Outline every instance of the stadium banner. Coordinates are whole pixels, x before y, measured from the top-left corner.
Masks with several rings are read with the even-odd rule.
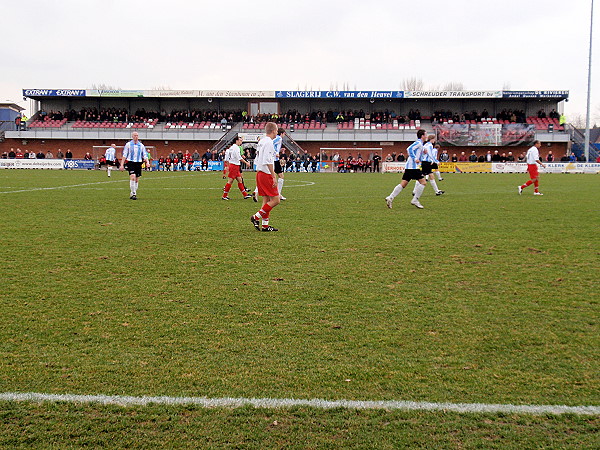
[[[265,136],[265,134],[263,133],[238,133],[238,135],[242,137],[243,142],[258,142],[261,137]]]
[[[569,90],[555,91],[545,91],[502,91],[502,97],[505,98],[554,98],[567,99],[569,96]]]
[[[411,91],[404,91],[404,98],[502,98],[502,91],[465,91],[467,90],[459,91],[452,90],[436,91],[413,90]]]
[[[381,166],[381,170],[383,174],[387,172],[392,173],[403,173],[405,169],[405,162],[383,162]]]
[[[453,124],[445,123],[434,126],[437,136],[438,142],[443,145],[460,146],[507,146],[532,145],[535,139],[535,126],[527,124]]]
[[[455,162],[455,171],[458,173],[491,173],[493,170],[492,163],[484,163],[462,162]]]
[[[404,91],[370,91],[366,90],[364,91],[276,91],[276,98],[338,98],[340,99],[345,98],[358,99],[362,98],[366,99],[397,98],[404,98]]]
[[[62,159],[5,159],[7,160],[2,159],[0,162],[0,169],[63,169],[64,167]]]
[[[496,173],[523,173],[527,172],[527,163],[510,162],[505,163],[487,163],[492,165],[491,172]]]
[[[256,91],[234,90],[198,90],[198,96],[201,97],[232,98],[275,98],[275,91]]]
[[[208,169],[206,170],[215,171],[220,171],[224,169],[223,161],[208,161]],[[193,164],[193,170],[202,170],[202,161],[194,161]]]
[[[449,172],[456,172],[456,163],[452,162],[441,162],[439,163],[438,164],[438,168],[440,172],[448,173]]]
[[[144,97],[144,91],[140,90],[122,90],[100,89],[91,89],[86,91],[87,96],[94,97]]]
[[[64,160],[64,164],[63,164],[65,169],[95,169],[95,163],[93,160],[77,159],[70,159],[68,160]]]
[[[73,90],[75,89],[23,89],[23,97],[50,97],[55,96],[78,97],[82,97],[86,96],[86,89]]]

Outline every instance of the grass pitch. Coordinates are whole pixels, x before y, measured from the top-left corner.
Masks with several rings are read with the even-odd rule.
[[[394,174],[287,174],[283,193],[288,199],[272,211],[271,222],[280,232],[258,233],[248,219],[258,206],[232,189],[229,203],[219,200],[224,182],[218,173],[148,173],[141,178],[137,201],[130,201],[127,174],[92,171],[0,171],[0,203],[2,283],[0,294],[0,392],[29,392],[120,395],[408,400],[429,402],[600,405],[598,309],[600,177],[592,175],[542,175],[540,198],[529,187],[519,196],[515,187],[527,178],[524,174],[448,174],[439,185],[447,194],[436,198],[428,185],[419,211],[409,204],[411,184],[387,210],[384,199],[401,178]],[[160,406],[123,408],[90,405],[2,402],[0,445],[11,447],[67,445],[337,448],[388,448],[429,445],[455,447],[598,446],[599,417],[491,415],[387,411],[220,409]],[[246,174],[247,184],[253,186],[253,174]]]

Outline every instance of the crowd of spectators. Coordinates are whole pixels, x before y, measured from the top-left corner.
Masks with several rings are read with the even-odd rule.
[[[359,110],[343,110],[337,111],[329,110],[325,112],[320,110],[307,113],[302,113],[295,110],[290,110],[284,114],[262,114],[251,116],[242,113],[246,123],[257,123],[271,121],[280,124],[290,124],[309,123],[313,121],[320,123],[334,123],[351,122],[357,119],[364,119],[374,124],[381,123],[393,123],[396,119],[400,124],[408,123],[412,120],[421,120],[421,114],[419,110],[411,110],[405,115],[398,114],[394,111],[384,110],[385,111],[366,112],[361,109]]]
[[[129,113],[125,108],[104,108],[98,109],[94,107],[77,110],[72,109],[66,112],[56,111],[40,111],[40,120],[61,120],[66,119],[70,121],[105,122],[125,123],[132,122],[146,122],[156,119],[160,122],[173,123],[183,122],[188,123],[208,122],[226,124],[241,122],[250,123],[258,123],[272,121],[279,124],[322,123],[335,123],[352,122],[356,119],[363,119],[373,124],[390,124],[396,121],[401,124],[423,119],[419,109],[412,109],[404,114],[398,114],[394,111],[387,110],[371,112],[366,112],[362,109],[358,110],[322,111],[302,112],[295,110],[289,110],[283,114],[263,114],[251,115],[245,110],[222,111],[214,110],[174,110],[170,112],[162,111],[147,111],[143,108],[137,110],[133,113]],[[480,122],[489,119],[505,120],[514,123],[526,123],[527,119],[525,112],[521,110],[504,109],[500,112],[491,115],[486,109],[479,112],[474,110],[460,113],[442,109],[433,112],[431,119],[433,124],[451,121],[455,123],[464,123],[470,121]],[[545,118],[560,119],[560,114],[553,109],[547,114],[543,109],[537,113],[538,118]]]
[[[474,121],[478,122],[485,121],[488,119],[506,120],[512,123],[526,123],[527,118],[525,112],[521,110],[504,109],[500,112],[494,115],[492,115],[485,109],[480,112],[474,110],[469,112],[458,113],[442,109],[443,110],[434,111],[431,118],[433,124],[450,121],[451,120],[455,123],[464,123],[468,121]]]
[[[156,119],[162,122],[186,122],[186,123],[207,121],[212,122],[240,122],[243,118],[243,111],[191,110],[187,111],[174,110],[169,113],[165,111],[158,112],[152,111],[146,111],[143,107],[130,114],[125,108],[103,108],[99,109],[95,108],[84,108],[78,111],[72,109],[66,112],[54,111],[52,110],[48,112],[41,110],[39,114],[42,121],[49,120],[62,120],[65,118],[70,121],[105,122],[144,122]]]

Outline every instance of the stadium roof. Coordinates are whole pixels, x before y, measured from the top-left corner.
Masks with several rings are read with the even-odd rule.
[[[468,90],[454,91],[421,90],[393,91],[375,91],[371,90],[355,91],[257,91],[235,90],[114,90],[92,89],[23,89],[23,97],[38,99],[53,97],[104,97],[113,98],[117,97],[128,98],[252,98],[262,99],[311,98],[334,99],[404,99],[415,99],[419,98],[428,99],[434,98],[449,99],[492,99],[496,98],[531,99],[547,99],[564,100],[569,98],[569,90],[515,91],[502,90],[484,91],[472,91]]]
[[[20,106],[15,103],[9,102],[0,102],[0,109],[4,108],[11,109],[18,112],[25,110],[26,109]]]

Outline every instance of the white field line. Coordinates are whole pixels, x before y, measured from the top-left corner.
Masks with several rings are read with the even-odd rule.
[[[127,406],[168,405],[195,405],[207,408],[235,408],[249,405],[258,408],[276,409],[298,407],[307,407],[319,409],[332,409],[336,408],[349,409],[399,410],[408,411],[446,411],[462,413],[498,413],[542,415],[551,414],[600,415],[600,406],[531,405],[493,404],[469,403],[447,403],[396,401],[361,401],[343,400],[331,401],[320,399],[237,398],[176,397],[163,396],[153,397],[59,394],[29,393],[9,393],[0,393],[0,401],[43,402],[58,402],[112,405]]]
[[[97,185],[102,184],[124,182],[128,182],[130,179],[121,179],[119,180],[114,180],[79,184],[48,187],[43,187],[22,189],[11,191],[0,191],[0,194],[8,194],[46,190],[53,190]],[[168,189],[175,190],[190,189],[203,190],[218,189],[222,190],[222,187],[208,188],[194,188],[177,187],[173,188],[159,188],[162,189]],[[286,187],[303,187],[312,185],[316,182],[301,181],[299,180],[296,182],[307,183],[303,185],[286,185]],[[168,176],[170,177],[148,178],[148,180],[161,180],[167,178],[175,178],[179,176]],[[156,188],[148,188],[152,190]]]

